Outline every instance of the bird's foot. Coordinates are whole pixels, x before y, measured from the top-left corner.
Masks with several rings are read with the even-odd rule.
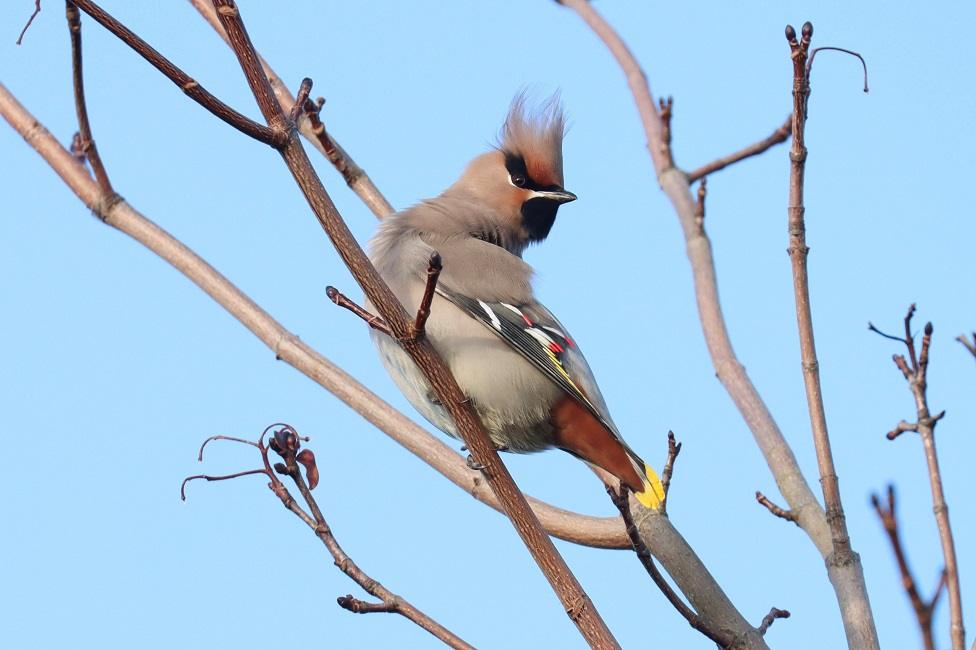
[[[471,469],[477,471],[485,470],[485,466],[477,462],[472,455],[469,454],[466,458],[466,465]]]

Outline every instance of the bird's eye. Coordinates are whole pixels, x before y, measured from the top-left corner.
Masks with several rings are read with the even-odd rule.
[[[525,175],[517,173],[511,175],[511,183],[517,187],[524,187],[526,183],[526,179]]]

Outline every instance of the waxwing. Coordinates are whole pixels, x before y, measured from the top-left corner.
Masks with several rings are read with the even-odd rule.
[[[383,220],[370,246],[371,261],[410,314],[416,311],[425,289],[429,259],[436,250],[443,263],[425,334],[447,364],[499,450],[526,453],[557,447],[616,476],[648,507],[657,508],[665,495],[657,474],[623,441],[578,345],[556,318],[535,298],[531,285],[532,268],[520,257],[527,245],[546,239],[561,205],[578,198],[563,188],[562,147],[565,120],[556,95],[531,114],[522,94],[513,100],[495,149],[474,158],[454,184],[441,194]],[[455,424],[413,362],[392,338],[375,330],[371,333],[386,369],[411,404],[433,425],[456,438]]]

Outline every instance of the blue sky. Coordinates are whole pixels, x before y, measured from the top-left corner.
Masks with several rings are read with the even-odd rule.
[[[188,648],[314,645],[365,648],[438,648],[430,637],[397,616],[354,616],[336,607],[335,596],[360,591],[334,567],[318,541],[255,479],[190,486],[188,503],[179,501],[179,482],[188,473],[244,470],[257,462],[248,448],[214,447],[203,467],[194,460],[200,440],[213,434],[253,437],[271,422],[285,420],[310,437],[323,475],[318,497],[341,543],[364,569],[480,648],[578,648],[584,645],[506,520],[456,489],[274,355],[178,273],[128,238],[99,224],[10,128],[0,127],[5,207],[0,223],[0,338],[6,341],[0,396],[9,441],[0,566],[0,645],[21,648]],[[685,444],[673,485],[670,516],[746,616],[756,623],[774,605],[794,612],[768,632],[772,647],[841,648],[844,634],[820,558],[804,535],[754,504],[755,489],[776,496],[775,485],[739,415],[715,378],[701,337],[679,225],[655,181],[634,107],[618,68],[576,16],[547,0],[500,2],[240,3],[254,42],[291,86],[310,75],[330,129],[398,208],[438,193],[494,138],[511,97],[525,85],[543,94],[560,88],[572,124],[565,145],[566,186],[581,199],[562,209],[550,239],[525,254],[538,271],[537,292],[584,347],[615,419],[635,449],[663,464],[668,428]],[[923,590],[932,590],[941,561],[920,442],[911,435],[889,443],[883,433],[915,412],[906,384],[890,360],[898,345],[867,333],[866,321],[897,331],[908,303],[919,303],[918,325],[934,321],[929,403],[949,412],[937,431],[971,634],[976,631],[976,519],[966,499],[973,491],[976,364],[952,338],[976,327],[971,201],[975,68],[958,30],[976,17],[970,3],[599,3],[644,64],[653,92],[675,95],[674,146],[678,164],[690,169],[769,134],[790,111],[791,70],[782,27],[813,20],[816,43],[860,50],[870,66],[871,94],[862,95],[857,61],[826,52],[816,60],[808,126],[807,219],[813,306],[828,420],[854,547],[860,551],[883,646],[916,647],[917,631],[885,538],[867,499],[895,481],[907,549]],[[94,132],[114,185],[133,205],[196,250],[294,332],[416,419],[381,369],[362,324],[326,301],[326,284],[358,294],[276,154],[212,118],[112,37],[85,19],[87,85]],[[723,306],[737,351],[814,484],[817,478],[800,372],[786,237],[787,154],[783,147],[710,177],[706,225],[714,246]],[[0,80],[65,143],[74,132],[67,36],[61,6],[49,1],[19,49],[13,42],[34,3],[25,0],[0,4]],[[646,579],[632,555],[557,544],[624,647],[708,648]],[[259,117],[234,57],[187,3],[111,3],[107,7],[224,101]],[[579,462],[556,452],[505,459],[525,492],[579,512],[611,514],[603,488]],[[366,242],[376,221],[324,160],[315,160],[327,187],[358,238]],[[945,600],[935,622],[942,647],[949,641]]]

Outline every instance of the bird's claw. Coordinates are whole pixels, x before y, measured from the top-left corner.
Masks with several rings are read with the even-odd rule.
[[[471,469],[477,471],[485,470],[485,466],[477,462],[472,455],[469,454],[466,458],[466,465]]]

